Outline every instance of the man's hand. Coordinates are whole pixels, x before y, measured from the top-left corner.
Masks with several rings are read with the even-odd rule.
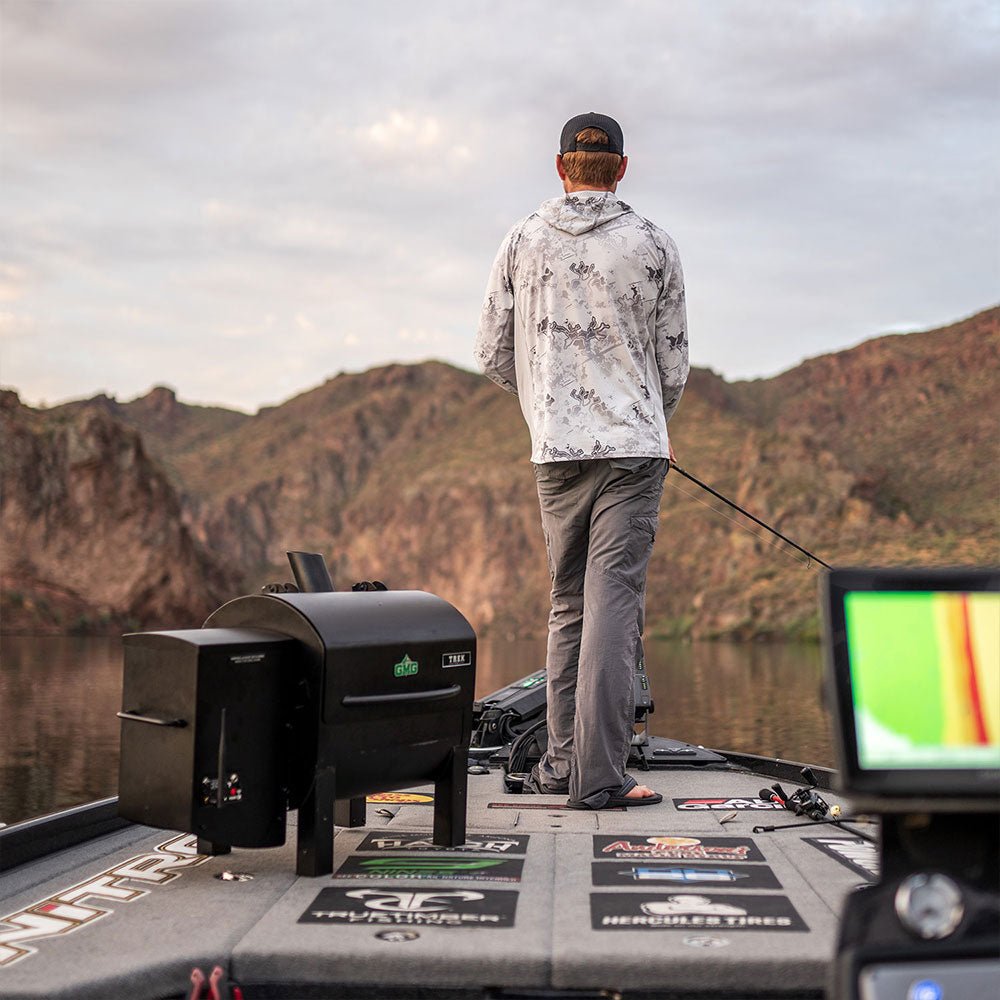
[[[676,459],[674,451],[672,444],[668,439],[668,455],[671,465],[676,465]]]

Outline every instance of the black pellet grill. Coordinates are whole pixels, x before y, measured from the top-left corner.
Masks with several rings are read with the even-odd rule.
[[[280,593],[236,598],[211,615],[202,629],[126,635],[119,792],[119,814],[136,822],[195,833],[203,852],[224,853],[230,846],[259,847],[283,844],[287,808],[298,809],[297,873],[318,876],[332,872],[334,826],[364,825],[366,795],[434,782],[434,843],[455,847],[465,842],[467,769],[475,680],[476,637],[466,619],[445,600],[420,591],[384,591],[372,593]]]

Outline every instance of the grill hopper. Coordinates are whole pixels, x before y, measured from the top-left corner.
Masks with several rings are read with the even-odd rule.
[[[289,739],[285,771],[290,808],[298,808],[297,872],[306,875],[328,874],[332,869],[333,824],[362,825],[367,793],[389,791],[431,781],[435,783],[434,842],[450,847],[465,841],[467,763],[475,682],[476,636],[470,625],[454,607],[436,596],[418,591],[291,593],[240,597],[210,615],[205,628],[260,628],[298,641],[283,683]]]

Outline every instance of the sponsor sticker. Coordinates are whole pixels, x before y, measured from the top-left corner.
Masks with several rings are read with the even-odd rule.
[[[434,800],[433,795],[420,793],[396,792],[384,792],[372,794],[366,797],[366,803],[379,804],[432,804]]]
[[[744,838],[675,836],[667,835],[646,836],[641,834],[612,836],[606,835],[594,835],[594,858],[636,860],[651,859],[685,861],[737,862],[764,861],[764,857],[751,838]]]
[[[472,665],[472,652],[471,651],[465,651],[442,654],[442,667],[446,668],[467,667]]]
[[[463,852],[508,855],[524,855],[528,849],[529,835],[508,835],[504,834],[486,835],[472,835],[462,846],[450,847],[434,844],[432,839],[426,834],[413,832],[390,833],[369,833],[357,848],[358,852],[394,852],[403,851],[426,852]]]
[[[781,811],[785,808],[780,803],[766,800],[757,797],[739,798],[674,798],[673,803],[676,809],[684,811],[769,811],[776,810]]]
[[[877,882],[879,875],[879,861],[877,845],[861,838],[827,837],[803,838],[803,840],[834,859],[869,882]]]
[[[559,811],[571,811],[569,806],[556,804],[549,804],[534,802],[490,802],[486,807],[490,809],[521,810],[546,810],[550,812]],[[604,812],[622,812],[626,811],[624,806],[617,806],[603,809]],[[528,794],[525,798],[532,798]]]
[[[675,863],[654,861],[629,863],[601,861],[592,863],[592,881],[595,886],[624,885],[641,885],[651,888],[668,888],[692,885],[702,887],[712,886],[725,889],[781,889],[781,883],[767,865],[750,864],[733,867],[694,862]]]
[[[328,888],[322,890],[311,905],[299,919],[298,923],[312,923],[365,925],[459,927],[510,927],[514,925],[518,893],[511,890],[457,890],[399,891],[370,888],[350,890]]]
[[[348,857],[335,874],[336,879],[418,879],[520,882],[523,863],[520,859],[493,858],[464,856],[455,858],[442,856],[432,857],[383,855],[375,857]]]
[[[405,653],[402,660],[394,665],[394,677],[398,678],[403,677],[416,675],[419,670],[419,665],[418,661],[413,660]]]
[[[692,893],[660,894],[612,894],[596,893],[590,895],[592,926],[594,930],[683,930],[730,931],[753,930],[780,931],[808,931],[808,927],[786,897],[775,895],[727,895]]]
[[[128,860],[0,919],[0,967],[9,966],[38,951],[35,941],[73,932],[98,919],[113,915],[114,904],[134,901],[149,894],[154,887],[174,880],[186,870],[209,861],[209,856],[197,854],[195,835],[184,834],[156,846],[151,851]]]

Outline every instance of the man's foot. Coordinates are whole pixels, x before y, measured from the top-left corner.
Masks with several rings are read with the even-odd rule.
[[[647,786],[643,785],[636,785],[622,797],[630,799],[641,799],[651,797],[657,794]]]
[[[632,777],[627,775],[622,788],[618,793],[611,795],[603,805],[596,806],[583,802],[568,801],[567,805],[571,808],[578,809],[612,809],[633,806],[641,806],[654,805],[663,801],[662,795],[643,785],[638,785]]]
[[[538,794],[559,795],[567,794],[569,783],[567,778],[553,786],[549,787],[543,785],[539,771],[539,766],[536,764],[532,769],[525,783],[524,791]]]

